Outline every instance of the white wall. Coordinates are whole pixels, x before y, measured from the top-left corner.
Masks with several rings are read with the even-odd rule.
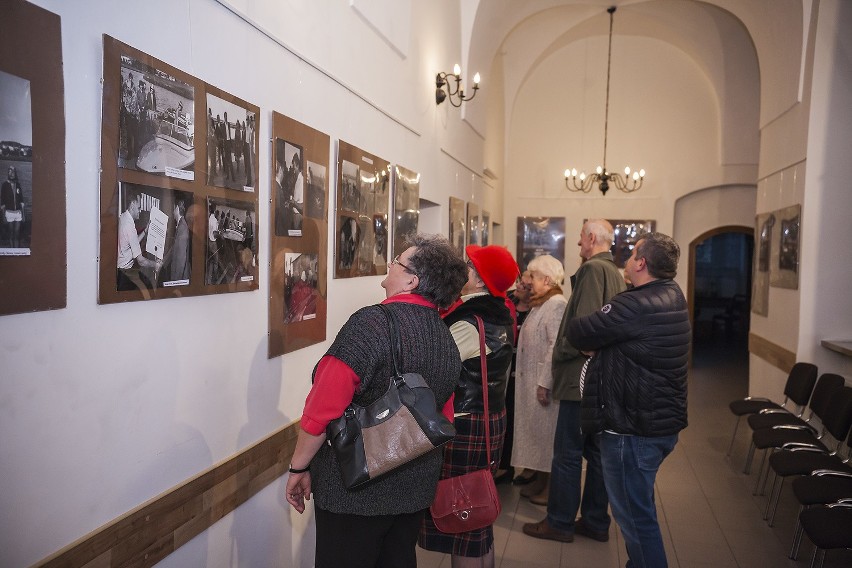
[[[29,565],[299,418],[313,367],[348,316],[360,306],[383,299],[378,277],[329,281],[327,342],[270,360],[266,357],[271,111],[277,111],[422,174],[421,196],[440,205],[441,213],[424,215],[424,231],[446,232],[448,196],[479,200],[497,218],[503,214],[481,183],[482,139],[460,121],[458,110],[434,104],[434,75],[453,66],[454,56],[444,50],[458,43],[458,10],[445,3],[393,2],[394,14],[410,14],[390,40],[346,2],[234,2],[228,5],[211,0],[150,0],[142,2],[36,0],[37,4],[62,16],[67,137],[68,309],[0,317],[0,565]],[[98,211],[101,113],[102,37],[104,33],[260,107],[259,289],[255,292],[97,306]],[[313,527],[310,516],[293,514],[280,497],[282,480],[278,481],[165,561],[166,566],[222,566],[237,556],[241,565],[312,565]]]

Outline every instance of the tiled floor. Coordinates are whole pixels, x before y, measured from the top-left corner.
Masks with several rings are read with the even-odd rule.
[[[748,477],[741,472],[749,440],[741,427],[731,459],[725,458],[734,422],[728,407],[730,400],[747,395],[748,358],[743,346],[721,345],[697,345],[689,386],[689,427],[681,433],[678,445],[664,463],[657,477],[657,507],[670,567],[684,568],[739,568],[808,567],[813,547],[804,537],[798,561],[789,560],[787,556],[798,508],[787,484],[778,511],[775,525],[772,529],[761,519],[767,497],[752,495],[755,473]],[[572,567],[617,568],[624,566],[627,560],[624,546],[614,521],[607,544],[580,537],[570,544],[534,539],[521,531],[523,523],[538,521],[546,515],[545,509],[520,497],[518,487],[500,485],[503,511],[495,526],[496,564],[498,568],[565,568]],[[418,565],[422,568],[450,568],[450,557],[418,549]],[[852,551],[828,551],[825,568],[852,567]]]

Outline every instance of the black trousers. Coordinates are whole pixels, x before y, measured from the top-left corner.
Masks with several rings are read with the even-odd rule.
[[[415,547],[425,510],[408,514],[375,516],[364,516],[332,513],[315,507],[317,534],[315,568],[398,568],[417,567]]]

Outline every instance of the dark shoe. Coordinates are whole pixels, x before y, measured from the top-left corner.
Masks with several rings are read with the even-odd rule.
[[[538,477],[543,478],[543,483],[540,491],[537,493],[529,497],[531,503],[537,505],[546,506],[548,502],[550,483],[550,473],[540,473]]]
[[[608,542],[609,538],[609,532],[600,532],[589,529],[585,524],[582,517],[575,522],[574,533],[600,542]]]
[[[573,542],[575,536],[571,532],[552,528],[548,523],[546,518],[538,523],[525,523],[523,526],[523,532],[527,535],[531,536],[535,538],[551,540],[568,543]]]
[[[537,471],[531,475],[527,476],[519,475],[514,478],[512,482],[515,485],[526,485],[534,481],[537,476]]]
[[[495,484],[497,485],[505,483],[511,483],[513,479],[514,471],[511,467],[502,473],[494,477]]]

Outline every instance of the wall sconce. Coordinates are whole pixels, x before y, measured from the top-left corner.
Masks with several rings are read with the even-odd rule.
[[[440,105],[445,100],[449,97],[449,102],[455,107],[460,107],[463,102],[471,100],[475,97],[476,93],[479,88],[480,74],[476,73],[473,79],[473,94],[466,99],[460,77],[461,70],[459,65],[455,63],[452,75],[443,72],[439,72],[436,77],[436,91],[435,95],[436,105]],[[446,85],[446,91],[443,89]]]

